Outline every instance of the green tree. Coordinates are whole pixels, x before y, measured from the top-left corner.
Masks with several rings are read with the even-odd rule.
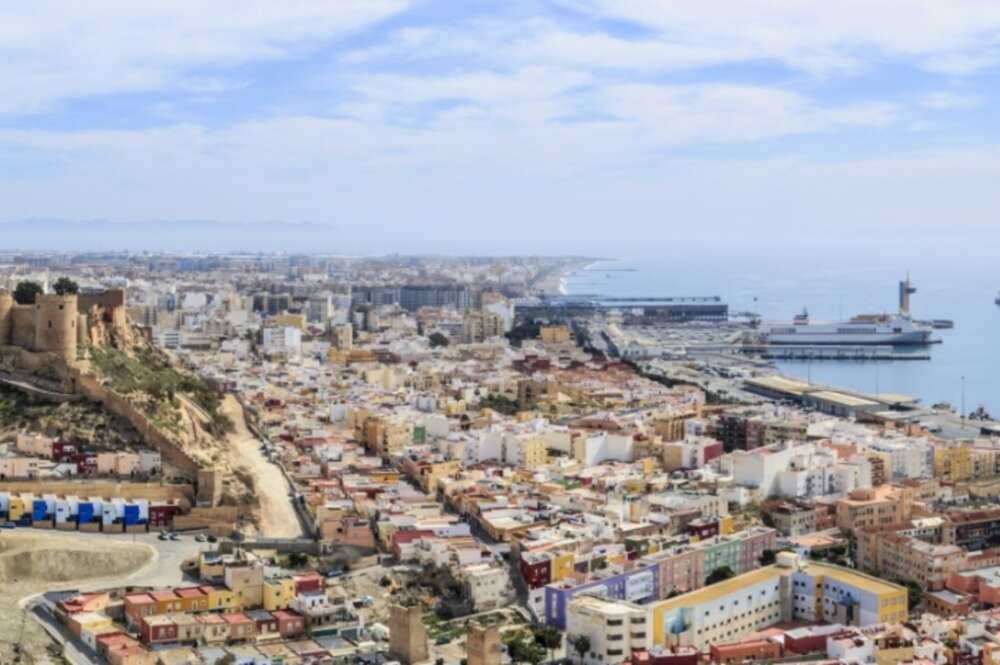
[[[562,639],[561,633],[554,626],[536,626],[532,629],[535,644],[546,651],[550,661],[552,658],[552,652],[561,645]]]
[[[774,564],[776,561],[777,555],[783,552],[791,552],[791,550],[785,549],[779,549],[777,550],[764,550],[764,551],[759,559],[760,565],[763,566]]]
[[[729,579],[735,575],[734,571],[729,566],[723,566],[712,571],[706,579],[706,585],[709,585]]]
[[[591,647],[591,641],[589,637],[585,635],[579,635],[568,638],[569,643],[577,653],[581,661],[581,662]]]
[[[36,300],[37,295],[43,293],[43,288],[39,283],[32,281],[22,281],[17,284],[13,295],[14,299],[18,304],[25,305],[34,304]]]
[[[544,652],[542,648],[533,643],[525,641],[522,637],[518,636],[508,642],[508,655],[510,656],[512,663],[526,663],[530,665],[537,665],[544,660]]]
[[[895,583],[905,587],[907,591],[908,608],[912,611],[920,605],[923,599],[924,591],[923,587],[917,582],[913,580],[896,579]]]
[[[431,348],[443,347],[447,347],[449,345],[449,341],[447,337],[443,334],[439,332],[434,332],[428,337]]]
[[[53,285],[53,290],[56,294],[61,295],[75,294],[79,293],[79,286],[75,281],[67,277],[60,277]]]

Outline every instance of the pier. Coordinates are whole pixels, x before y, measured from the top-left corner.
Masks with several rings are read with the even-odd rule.
[[[930,353],[924,350],[918,351],[900,351],[891,346],[839,345],[804,346],[793,345],[744,345],[737,348],[743,353],[775,360],[856,360],[860,361],[875,360],[930,360]]]

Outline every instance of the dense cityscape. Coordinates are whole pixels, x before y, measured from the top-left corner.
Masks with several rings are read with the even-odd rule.
[[[6,254],[0,288],[0,564],[3,658],[134,665],[397,662],[478,665],[564,661],[587,665],[684,665],[749,661],[988,663],[1000,642],[995,596],[1000,568],[1000,425],[901,395],[867,395],[781,376],[768,361],[748,313],[730,314],[722,299],[670,297],[640,304],[565,296],[565,277],[592,266],[592,258],[352,258],[294,255]]]
[[[1000,0],[211,0],[0,2],[0,665],[1000,665],[1000,223]]]

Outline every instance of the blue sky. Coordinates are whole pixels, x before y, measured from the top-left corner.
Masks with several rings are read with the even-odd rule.
[[[291,221],[330,225],[332,249],[355,252],[651,252],[680,242],[757,241],[762,235],[806,246],[823,238],[896,242],[904,232],[915,246],[977,238],[996,242],[994,215],[1000,207],[997,95],[1000,58],[1000,2],[974,0],[700,1],[608,0],[375,0],[55,3],[43,0],[0,7],[0,219]]]

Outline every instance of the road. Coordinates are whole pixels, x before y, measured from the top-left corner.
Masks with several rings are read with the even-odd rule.
[[[247,427],[242,407],[233,395],[227,394],[222,405],[222,410],[233,421],[234,431],[229,435],[230,453],[234,466],[242,467],[253,479],[255,492],[260,502],[260,530],[262,536],[276,538],[296,538],[309,536],[303,530],[291,496],[292,489],[280,468],[268,460],[260,450],[261,442]]]
[[[54,617],[52,613],[54,606],[51,599],[59,596],[58,590],[89,591],[124,585],[158,587],[178,585],[185,581],[180,565],[186,560],[195,557],[200,551],[213,547],[207,543],[198,543],[190,536],[184,536],[178,541],[160,541],[157,534],[130,534],[112,535],[96,533],[72,532],[73,539],[95,543],[129,543],[144,546],[151,551],[152,556],[143,566],[127,574],[88,580],[82,583],[69,582],[44,586],[45,592],[29,594],[16,603],[23,610],[29,610],[31,618],[54,639],[64,646],[64,657],[73,665],[86,665],[97,662],[89,649],[69,634]],[[34,537],[66,538],[66,532],[46,531],[34,529],[25,529]],[[28,650],[34,651],[37,643],[33,641]],[[33,657],[43,655],[32,653]]]

